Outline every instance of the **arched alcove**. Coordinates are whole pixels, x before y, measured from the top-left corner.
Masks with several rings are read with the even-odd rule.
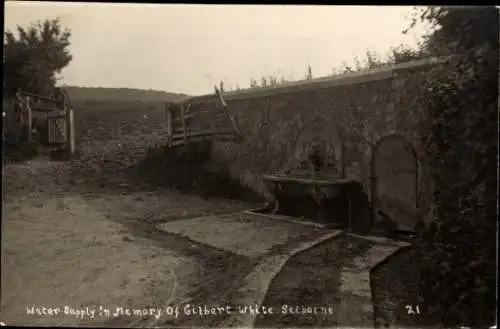
[[[414,146],[403,136],[396,134],[381,137],[372,148],[370,163],[371,181],[371,201],[373,209],[373,219],[379,214],[387,217],[397,225],[397,230],[414,231],[420,219],[419,210],[419,193],[418,189],[419,175],[419,158]]]
[[[335,170],[340,176],[344,176],[345,170],[344,160],[345,146],[340,129],[326,117],[320,114],[317,114],[309,120],[304,123],[300,128],[293,143],[293,152],[291,161],[289,162],[289,166],[295,166],[299,165],[301,161],[307,160],[307,157],[313,145],[320,148],[325,166]]]

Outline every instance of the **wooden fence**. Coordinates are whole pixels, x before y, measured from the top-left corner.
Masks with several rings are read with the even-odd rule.
[[[75,150],[74,117],[73,108],[70,106],[68,94],[63,91],[59,90],[56,97],[49,97],[35,94],[23,91],[19,91],[16,96],[17,100],[16,105],[19,109],[22,120],[26,126],[28,135],[27,138],[29,143],[33,142],[33,133],[34,129],[33,125],[38,118],[43,117],[44,121],[41,131],[43,135],[42,138],[44,146],[54,149],[64,149],[68,156],[74,155]],[[34,121],[34,112],[39,114]]]
[[[168,103],[165,108],[165,112],[167,124],[167,134],[169,138],[168,147],[177,147],[185,145],[189,143],[208,139],[212,140],[216,139],[220,141],[235,141],[239,139],[239,135],[237,129],[233,126],[231,117],[224,106],[215,109],[199,107],[195,110],[192,110],[191,105],[184,103],[176,104]]]

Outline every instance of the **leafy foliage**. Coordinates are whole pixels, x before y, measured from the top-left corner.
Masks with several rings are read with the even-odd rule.
[[[353,72],[365,71],[383,67],[389,65],[402,63],[420,59],[431,55],[419,49],[412,49],[402,44],[396,47],[392,47],[386,59],[382,59],[380,55],[373,51],[367,50],[362,59],[355,57],[353,65],[345,62],[338,68],[333,68],[331,76]],[[283,77],[279,78],[272,76],[267,77],[263,77],[262,76],[260,86],[255,79],[250,79],[250,89],[259,88],[274,87],[280,85],[285,85],[289,82]],[[307,67],[307,72],[303,80],[313,80],[312,68],[309,64]]]
[[[380,55],[373,51],[367,50],[361,60],[357,57],[354,58],[353,64],[347,64],[345,61],[339,69],[333,69],[333,75],[354,72],[365,71],[379,68],[387,66],[421,59],[430,55],[419,49],[412,49],[402,44],[391,48],[386,58],[382,59]]]
[[[27,29],[17,26],[18,37],[11,31],[5,32],[4,51],[4,91],[7,95],[11,95],[18,89],[23,89],[33,93],[42,94],[52,94],[57,81],[56,76],[65,67],[71,62],[72,56],[69,51],[71,31],[67,29],[63,29],[58,19],[32,23]]]
[[[422,59],[422,58],[426,57],[426,53],[419,49],[413,49],[409,48],[404,45],[399,45],[401,46],[391,48],[389,56],[389,61],[395,64],[402,63],[410,61]]]
[[[422,286],[422,297],[432,321],[449,326],[463,325],[474,326],[492,325],[495,321],[496,253],[496,225],[497,175],[498,106],[498,11],[492,7],[454,8],[429,7],[417,10],[417,18],[431,23],[436,30],[427,37],[421,52],[437,56],[450,56],[446,64],[435,68],[427,78],[424,90],[424,97],[427,101],[421,114],[426,120],[424,135],[428,136],[428,155],[429,167],[433,167],[435,218],[420,242],[421,257],[426,267],[420,275]]]

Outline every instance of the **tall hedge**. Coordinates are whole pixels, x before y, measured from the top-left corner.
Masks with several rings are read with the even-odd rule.
[[[427,102],[423,107],[422,117],[427,119],[428,158],[435,182],[434,201],[435,207],[434,220],[419,241],[420,259],[425,264],[420,274],[422,300],[428,320],[448,326],[486,326],[495,324],[496,297],[497,169],[498,135],[498,64],[499,56],[498,11],[495,7],[445,8],[434,7],[422,9],[420,17],[434,24],[437,30],[426,39],[424,50],[434,55],[450,56],[446,65],[437,67],[428,75],[424,91]]]

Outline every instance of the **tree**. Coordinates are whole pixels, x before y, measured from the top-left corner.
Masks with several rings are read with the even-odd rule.
[[[341,74],[353,72],[356,70],[354,69],[353,69],[351,65],[347,64],[347,62],[343,62],[341,65],[341,66],[340,70]]]
[[[378,54],[374,51],[366,50],[365,55],[365,66],[369,69],[373,69],[381,67],[387,65],[387,62],[380,59]]]
[[[433,169],[435,218],[419,242],[421,257],[425,262],[425,267],[420,274],[422,298],[431,316],[446,326],[465,325],[475,327],[495,324],[496,282],[496,230],[498,123],[498,11],[493,7],[427,7],[417,10],[412,26],[420,19],[430,23],[435,27],[434,32],[428,35],[422,47],[422,54],[447,57],[446,63],[435,67],[429,74],[423,90],[426,101],[421,114],[426,123],[424,135],[429,136],[427,160]]]
[[[251,79],[250,82],[250,88],[254,88],[258,87],[257,81],[255,79]]]
[[[11,31],[5,31],[4,50],[4,90],[8,96],[12,96],[16,90],[21,89],[40,94],[47,94],[51,95],[57,82],[57,74],[71,62],[72,56],[69,51],[71,32],[69,29],[63,29],[58,19],[32,23],[27,29],[17,26],[18,37]]]
[[[268,86],[267,79],[266,77],[262,77],[261,80],[261,87],[266,87]]]
[[[383,60],[380,57],[376,52],[368,50],[366,51],[362,60],[357,56],[355,56],[352,64],[348,64],[347,62],[343,62],[339,68],[332,68],[332,76],[346,73],[364,71],[383,67],[389,65],[402,63],[420,59],[431,55],[419,49],[411,49],[404,45],[399,45],[401,46],[391,48],[387,59]]]
[[[269,76],[269,85],[272,87],[277,85],[278,83],[278,82],[277,78],[273,76]]]

